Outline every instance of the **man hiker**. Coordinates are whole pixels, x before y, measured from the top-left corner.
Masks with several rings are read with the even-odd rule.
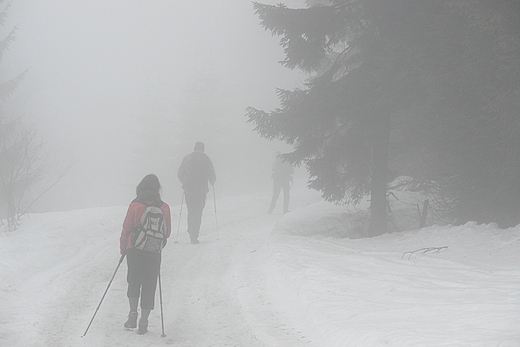
[[[270,206],[268,212],[270,215],[274,209],[281,190],[283,189],[284,197],[283,210],[284,214],[288,212],[289,204],[289,194],[291,183],[293,180],[292,176],[294,172],[294,170],[291,164],[280,157],[281,152],[277,151],[276,154],[276,159],[274,163],[272,168],[273,188],[273,194]]]
[[[206,202],[206,196],[209,190],[208,185],[208,181],[211,185],[215,185],[216,177],[214,167],[210,158],[204,153],[205,147],[204,143],[200,142],[196,142],[193,152],[184,157],[178,170],[177,175],[182,184],[188,213],[188,231],[192,244],[197,244],[199,235],[203,210]]]

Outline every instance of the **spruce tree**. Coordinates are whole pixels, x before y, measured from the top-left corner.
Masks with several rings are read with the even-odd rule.
[[[520,201],[518,190],[518,133],[519,68],[518,1],[498,1],[492,6],[483,1],[455,0],[331,0],[308,8],[298,9],[254,3],[254,7],[265,29],[280,37],[286,57],[282,64],[291,69],[300,69],[310,74],[305,89],[278,90],[281,106],[270,113],[250,107],[246,114],[262,136],[269,139],[279,139],[293,145],[295,150],[286,157],[294,163],[305,163],[310,174],[309,186],[320,191],[327,200],[339,202],[355,202],[365,194],[371,193],[371,219],[368,235],[378,235],[386,231],[386,204],[388,172],[399,172],[421,180],[436,182],[448,202],[445,217],[458,222],[469,220],[487,221],[498,220],[497,211],[502,207],[501,198],[505,198],[509,206],[517,206]],[[491,209],[487,203],[491,195],[496,205]]]

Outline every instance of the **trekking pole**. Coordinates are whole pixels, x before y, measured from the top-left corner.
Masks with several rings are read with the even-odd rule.
[[[213,195],[215,215],[216,230],[217,236],[217,241],[219,238],[218,228],[217,217],[217,209],[216,205],[215,188],[213,184]]]
[[[98,311],[108,291],[111,284],[114,279],[117,272],[126,254],[127,253],[123,253],[109,283],[94,313],[84,333],[81,337],[82,338],[86,335]]]
[[[182,211],[184,200],[185,195],[183,191],[182,200],[181,198],[181,203],[179,215],[178,228],[175,242],[173,243],[178,243],[178,238],[180,229],[180,225],[181,221]]]
[[[161,318],[162,332],[161,336],[162,338],[166,337],[165,333],[164,332],[164,323],[163,310],[162,291],[161,281],[160,270],[159,271],[158,277],[159,285],[160,303],[161,313]]]

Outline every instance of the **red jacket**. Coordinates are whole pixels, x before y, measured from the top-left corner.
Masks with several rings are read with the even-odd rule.
[[[142,216],[147,206],[139,202],[133,201],[129,206],[126,216],[123,223],[122,231],[120,239],[120,250],[122,255],[127,249],[133,248],[132,242],[131,231],[135,226],[139,225]],[[168,238],[171,233],[171,221],[170,208],[168,204],[164,203],[161,207],[162,212],[165,217],[167,234],[166,237]],[[147,201],[148,204],[152,204],[154,201]]]

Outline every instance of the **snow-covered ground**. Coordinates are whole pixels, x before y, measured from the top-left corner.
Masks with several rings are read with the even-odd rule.
[[[0,232],[0,346],[34,347],[121,346],[320,346],[520,346],[520,226],[502,231],[492,225],[434,226],[418,230],[390,233],[377,238],[355,239],[333,237],[336,224],[329,222],[346,209],[319,201],[316,193],[294,187],[290,214],[266,214],[270,198],[268,193],[251,196],[217,196],[218,240],[212,195],[208,196],[199,245],[191,245],[185,229],[186,208],[181,215],[181,230],[177,235],[180,207],[171,201],[174,233],[163,252],[162,287],[165,338],[161,338],[161,320],[159,298],[150,318],[150,333],[141,336],[122,327],[128,312],[126,294],[126,261],[122,264],[86,336],[82,336],[120,260],[118,239],[127,206],[31,215],[15,233]],[[426,252],[412,252],[429,247],[439,248]]]

